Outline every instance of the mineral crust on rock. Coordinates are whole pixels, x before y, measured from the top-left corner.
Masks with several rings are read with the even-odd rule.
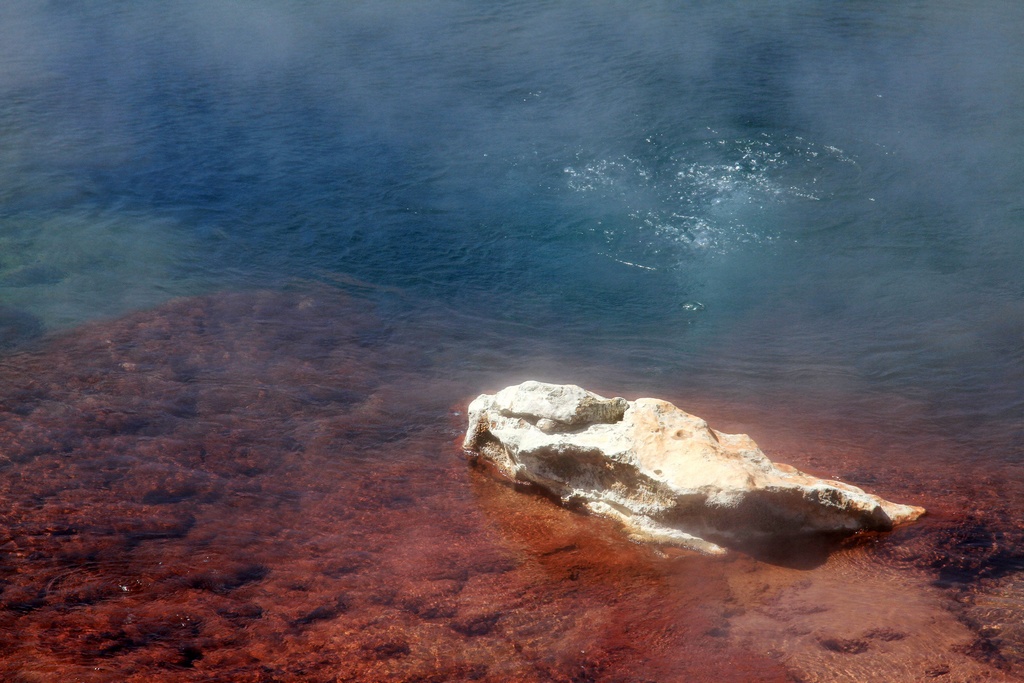
[[[538,485],[571,506],[583,506],[591,512],[619,520],[635,539],[687,546],[711,553],[725,552],[716,542],[736,542],[808,534],[891,530],[894,525],[915,520],[925,512],[923,508],[891,503],[849,484],[816,478],[785,464],[772,463],[747,435],[724,434],[709,427],[706,422],[661,399],[643,398],[630,402],[622,398],[607,399],[574,385],[558,385],[528,381],[491,395],[481,395],[470,404],[468,429],[463,446],[472,459],[484,459],[509,478]]]

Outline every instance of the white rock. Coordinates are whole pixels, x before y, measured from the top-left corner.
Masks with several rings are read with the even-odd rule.
[[[469,425],[463,446],[472,458],[486,460],[511,479],[533,483],[558,496],[566,504],[619,520],[636,539],[688,546],[714,554],[725,550],[704,537],[731,543],[782,536],[867,530],[888,531],[896,524],[913,521],[924,513],[924,508],[891,503],[851,485],[810,476],[788,465],[772,463],[748,436],[725,434],[710,428],[705,421],[659,399],[643,398],[630,402],[622,398],[606,399],[574,385],[556,385],[530,381],[474,400],[469,407]]]

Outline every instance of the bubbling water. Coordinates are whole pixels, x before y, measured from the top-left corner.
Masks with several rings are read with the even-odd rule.
[[[859,173],[857,161],[835,146],[814,144],[799,137],[763,135],[753,138],[721,138],[708,131],[710,139],[693,142],[685,149],[659,155],[654,138],[646,138],[652,148],[649,161],[633,156],[594,158],[578,151],[573,163],[564,168],[566,189],[581,196],[593,224],[588,228],[604,240],[613,257],[631,258],[638,253],[648,257],[647,267],[669,269],[689,266],[693,260],[725,255],[752,245],[762,249],[789,236],[791,229],[777,221],[784,206],[828,199],[835,191],[836,176],[848,181]]]

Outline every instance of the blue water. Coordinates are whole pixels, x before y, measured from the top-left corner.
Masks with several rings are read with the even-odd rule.
[[[0,11],[0,302],[51,332],[201,292],[323,282],[359,293],[397,324],[419,316],[481,331],[482,346],[527,336],[558,360],[559,380],[572,381],[600,358],[642,386],[713,389],[725,397],[793,395],[855,404],[864,397],[897,397],[920,406],[928,422],[985,458],[995,428],[1002,458],[1019,458],[1024,409],[1024,207],[1024,7],[1005,2],[868,4],[750,3],[427,2],[400,6],[381,2],[133,3],[110,0],[67,5],[9,1]],[[487,355],[468,351],[463,373]],[[505,360],[508,371],[532,366],[522,358]]]

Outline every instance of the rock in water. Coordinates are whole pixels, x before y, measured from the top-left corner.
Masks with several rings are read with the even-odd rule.
[[[894,525],[918,519],[925,512],[923,508],[891,503],[848,484],[816,478],[787,465],[772,463],[748,436],[725,434],[710,428],[705,421],[663,400],[643,398],[630,402],[622,398],[607,399],[574,385],[557,385],[528,381],[491,395],[481,395],[469,405],[469,423],[464,445],[471,458],[483,458],[511,479],[535,484],[558,496],[566,504],[619,520],[636,539],[687,546],[712,553],[724,553],[723,548],[705,538],[738,543],[775,537],[825,533],[852,533],[860,530],[889,531]]]

